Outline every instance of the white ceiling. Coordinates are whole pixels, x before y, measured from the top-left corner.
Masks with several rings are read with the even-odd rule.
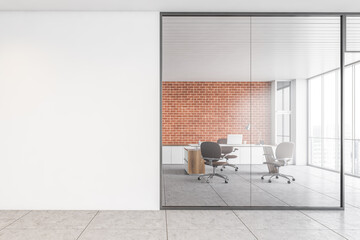
[[[338,12],[355,12],[360,11],[360,4],[358,0],[302,0],[222,0],[134,0],[0,0],[0,10],[88,10],[133,11],[217,11],[250,12]]]
[[[306,78],[340,67],[340,21],[338,17],[225,17],[165,17],[163,21],[163,80],[168,81],[250,81],[263,81]],[[352,56],[350,60],[354,61],[360,59],[358,56]]]

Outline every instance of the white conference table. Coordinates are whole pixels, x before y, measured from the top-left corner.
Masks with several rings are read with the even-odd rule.
[[[274,145],[258,144],[220,144],[218,145],[223,146],[240,147],[269,147],[267,146],[271,147],[275,147]],[[189,146],[194,147],[200,147],[200,145],[198,144],[189,144]]]
[[[261,164],[265,161],[263,153],[263,147],[277,147],[273,145],[269,145],[263,144],[265,145],[257,144],[218,144],[221,146],[227,146],[237,148],[239,149],[233,153],[238,156],[237,158],[229,160],[234,164]],[[200,148],[200,144],[189,144],[190,147],[196,148]]]

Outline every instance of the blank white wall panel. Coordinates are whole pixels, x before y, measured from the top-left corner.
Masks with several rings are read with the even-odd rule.
[[[136,12],[132,13],[108,12],[1,12],[0,17],[0,200],[0,209],[158,209],[159,204],[159,12]]]

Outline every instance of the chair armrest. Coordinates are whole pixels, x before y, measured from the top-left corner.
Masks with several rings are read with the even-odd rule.
[[[263,162],[263,164],[272,165],[278,167],[282,166],[282,165],[276,162]]]
[[[282,161],[287,161],[285,162],[292,160],[292,158],[276,158],[273,160]]]
[[[283,164],[283,166],[288,165],[288,163],[291,159],[292,161],[292,158],[278,158],[280,159],[275,159],[275,161],[276,161]]]
[[[218,161],[222,159],[220,158],[203,158],[204,160],[213,161]]]
[[[202,158],[209,164],[206,164],[212,166],[214,161],[215,162],[222,160],[221,156],[220,158]]]

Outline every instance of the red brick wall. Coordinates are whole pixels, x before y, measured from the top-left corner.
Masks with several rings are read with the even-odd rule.
[[[165,81],[162,86],[162,137],[163,145],[185,145],[202,141],[216,141],[220,138],[226,138],[227,134],[243,134],[243,140],[250,144],[250,136],[252,143],[258,143],[261,139],[270,144],[271,136],[271,82],[171,82]],[[251,131],[244,130],[248,123],[251,123]]]

